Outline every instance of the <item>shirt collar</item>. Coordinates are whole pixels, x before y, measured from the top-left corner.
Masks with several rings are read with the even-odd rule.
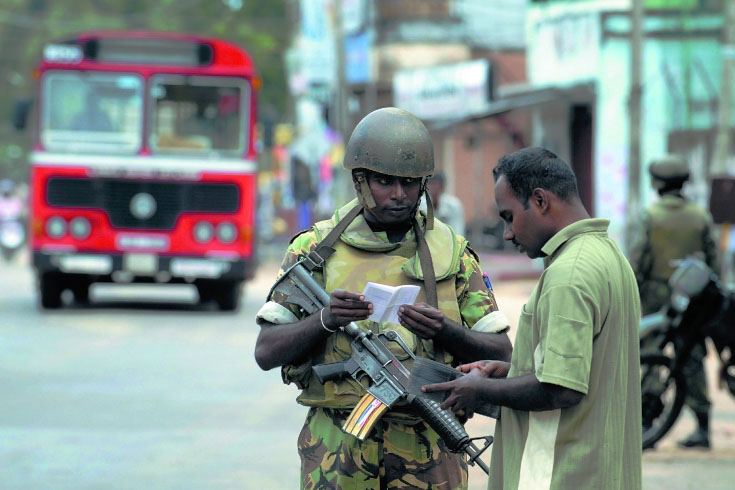
[[[662,206],[671,207],[680,207],[685,204],[686,200],[683,196],[674,194],[666,194],[660,197],[659,201]]]
[[[609,226],[610,220],[603,218],[592,218],[577,221],[567,226],[558,232],[548,240],[541,250],[546,256],[543,262],[547,263],[547,259],[551,259],[561,246],[571,239],[579,235],[587,233],[606,233]]]

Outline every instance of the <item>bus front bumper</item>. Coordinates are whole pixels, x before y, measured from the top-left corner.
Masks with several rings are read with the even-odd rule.
[[[156,254],[142,253],[104,254],[69,252],[48,252],[34,251],[33,256],[33,265],[39,274],[51,272],[56,273],[93,276],[98,281],[110,280],[117,282],[189,282],[199,279],[209,279],[231,281],[242,281],[254,277],[254,261],[240,258],[219,258],[195,256],[160,256]]]

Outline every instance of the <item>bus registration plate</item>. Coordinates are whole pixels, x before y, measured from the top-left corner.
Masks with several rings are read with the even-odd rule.
[[[156,254],[125,254],[123,258],[123,267],[125,271],[140,275],[152,275],[156,273],[158,268],[158,258]]]

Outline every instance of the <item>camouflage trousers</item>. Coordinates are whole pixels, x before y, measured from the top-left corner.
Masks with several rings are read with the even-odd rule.
[[[671,294],[671,290],[667,281],[650,279],[639,284],[639,291],[641,303],[641,308],[642,316],[659,312],[663,306],[669,302]]]
[[[709,413],[711,408],[711,402],[708,395],[707,381],[704,366],[704,359],[706,355],[706,348],[703,342],[699,342],[692,349],[691,355],[683,367],[683,373],[686,379],[687,387],[687,396],[684,404],[696,413]]]
[[[687,386],[687,394],[685,400],[685,406],[687,406],[696,413],[709,413],[711,406],[711,402],[709,398],[706,375],[704,367],[704,360],[707,354],[706,347],[703,341],[699,341],[692,348],[690,356],[687,360],[683,367],[682,372],[685,378]],[[645,339],[641,342],[641,351],[657,349],[657,344],[660,340],[654,337]],[[675,340],[675,349],[679,349],[683,348],[681,339]]]
[[[468,484],[467,465],[463,456],[449,452],[444,443],[435,431],[422,422],[414,425],[408,425],[380,420],[364,442],[343,432],[341,428],[345,420],[349,415],[348,411],[311,407],[298,440],[298,450],[301,460],[301,488],[313,490],[336,489],[344,490],[411,489],[453,490],[466,489]]]

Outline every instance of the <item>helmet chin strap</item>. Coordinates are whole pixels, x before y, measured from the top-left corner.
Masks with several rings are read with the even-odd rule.
[[[369,209],[374,209],[377,205],[371,192],[369,188],[365,174],[363,171],[355,171],[354,174],[355,179],[359,184],[360,190],[358,193],[358,200],[361,204]]]
[[[428,191],[423,191],[426,197],[427,203],[427,217],[426,230],[433,230],[434,224],[434,209],[433,202],[430,195]]]
[[[433,230],[434,224],[434,207],[433,202],[427,188],[428,177],[422,177],[420,196],[422,192],[425,195],[427,204],[426,217],[426,230]],[[418,204],[417,202],[417,208],[420,203],[420,199]],[[415,208],[414,211],[415,214]]]

